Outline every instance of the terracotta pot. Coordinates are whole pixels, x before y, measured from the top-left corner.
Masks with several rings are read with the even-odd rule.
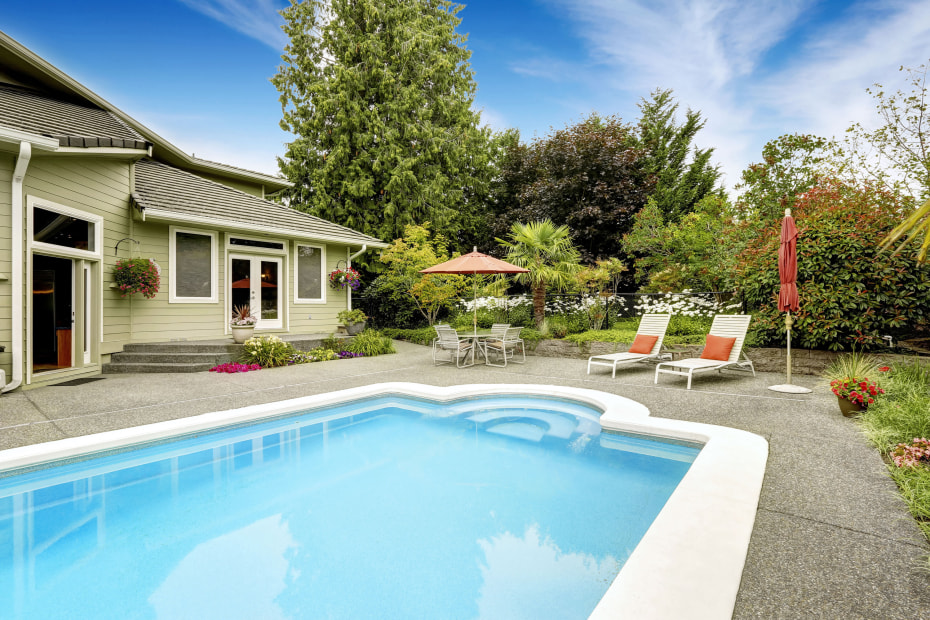
[[[842,413],[845,417],[853,417],[857,415],[866,408],[863,405],[854,403],[843,397],[837,396],[839,406]]]
[[[247,340],[252,337],[254,330],[254,326],[245,325],[241,326],[232,325],[231,328],[233,338],[235,343],[240,344],[244,343]]]

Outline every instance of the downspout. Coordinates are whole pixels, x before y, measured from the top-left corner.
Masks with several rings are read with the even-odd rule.
[[[359,251],[351,255],[347,259],[347,265],[350,269],[353,259],[367,251],[367,244],[363,244]],[[352,291],[351,287],[348,287],[347,296],[347,310],[352,311]]]
[[[1,393],[8,392],[20,386],[23,379],[24,322],[23,303],[24,298],[23,283],[23,229],[24,223],[23,210],[23,182],[32,154],[32,146],[28,141],[22,141],[12,178],[11,216],[11,294],[12,368],[11,382],[2,387]]]

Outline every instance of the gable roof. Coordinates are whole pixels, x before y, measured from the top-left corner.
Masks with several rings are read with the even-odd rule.
[[[33,85],[49,93],[52,97],[87,108],[96,108],[107,112],[137,134],[144,141],[152,145],[154,157],[169,164],[188,170],[264,185],[268,194],[293,186],[291,182],[280,177],[199,159],[188,154],[31,51],[0,30],[0,65],[25,84]],[[67,146],[86,146],[76,144]]]
[[[144,158],[135,163],[135,187],[131,198],[145,218],[176,222],[186,222],[272,234],[293,238],[300,238],[382,248],[388,245],[376,238],[276,203],[268,201],[149,158]]]
[[[149,146],[144,138],[108,111],[102,109],[50,98],[43,94],[24,87],[0,83],[0,124],[9,127],[58,139],[60,146],[89,147],[108,147],[144,149]]]

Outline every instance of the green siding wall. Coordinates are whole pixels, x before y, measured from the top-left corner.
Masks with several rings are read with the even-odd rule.
[[[0,153],[0,274],[5,274],[8,279],[11,274],[12,263],[11,250],[11,190],[12,174],[15,163],[15,158],[12,154]],[[6,348],[5,352],[0,354],[0,367],[6,372],[7,380],[10,380],[12,370],[11,359],[11,344],[12,340],[11,321],[11,284],[9,280],[0,280],[0,344]]]

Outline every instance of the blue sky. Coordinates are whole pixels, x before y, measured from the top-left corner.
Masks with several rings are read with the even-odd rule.
[[[681,106],[701,110],[708,123],[696,143],[714,148],[731,187],[748,164],[759,159],[764,142],[791,131],[839,137],[853,121],[875,124],[874,102],[864,89],[878,81],[893,89],[905,86],[898,66],[915,67],[930,60],[930,0],[836,1],[768,0],[475,0],[465,3],[460,31],[468,34],[478,91],[475,105],[493,128],[519,127],[525,140],[578,120],[593,111],[635,121],[638,116],[637,102],[658,87],[674,89]],[[8,3],[0,17],[1,29],[181,148],[202,157],[265,172],[277,173],[275,156],[283,154],[288,137],[278,126],[281,110],[270,77],[275,73],[285,41],[277,12],[287,0],[82,0]]]

